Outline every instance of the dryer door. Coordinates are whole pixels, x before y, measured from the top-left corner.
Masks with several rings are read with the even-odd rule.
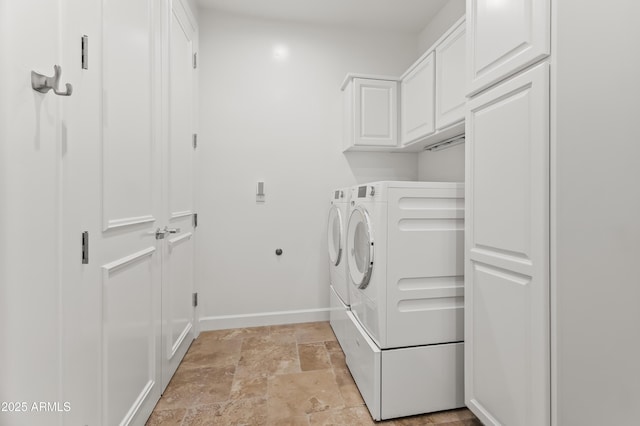
[[[362,206],[358,206],[352,211],[348,224],[347,239],[348,265],[349,273],[352,283],[360,289],[364,289],[368,286],[373,267],[374,246],[369,215],[366,209]]]
[[[344,227],[343,229],[344,224],[341,211],[333,204],[329,212],[328,223],[328,252],[331,265],[338,266],[342,260],[343,246],[342,246]]]

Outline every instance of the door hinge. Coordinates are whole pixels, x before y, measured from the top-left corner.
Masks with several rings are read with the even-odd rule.
[[[84,231],[83,233],[82,231],[82,255],[81,260],[82,258],[82,264],[88,264],[89,262],[89,235],[88,231]]]
[[[193,53],[193,62],[192,64],[194,69],[198,68],[197,67],[197,52],[195,53]]]
[[[192,136],[192,140],[193,148],[196,149],[198,144],[198,137],[197,133],[194,133]]]
[[[194,213],[193,216],[193,224],[194,228],[198,226],[198,213]]]
[[[88,70],[88,37],[87,35],[83,35],[81,39],[81,59],[82,69]]]
[[[198,294],[197,292],[192,294],[192,303],[193,307],[197,307],[198,305]]]

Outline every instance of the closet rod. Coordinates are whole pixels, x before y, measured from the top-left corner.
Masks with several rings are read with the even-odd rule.
[[[465,134],[459,135],[440,142],[434,144],[426,147],[423,149],[425,150],[434,152],[449,148],[463,143],[465,142]]]

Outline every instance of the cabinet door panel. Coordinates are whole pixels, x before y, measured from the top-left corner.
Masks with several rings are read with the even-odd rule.
[[[465,278],[465,338],[466,404],[485,424],[546,425],[550,423],[549,251],[549,68],[546,62],[492,89],[468,102],[466,120],[467,149],[466,192],[467,204]]]
[[[434,97],[435,99],[434,74],[435,70],[434,63],[434,55],[432,52],[408,74],[403,79],[401,85],[401,95],[402,103],[401,114],[402,144],[405,145],[418,140],[434,132],[435,131],[434,114]]]
[[[355,103],[354,107],[355,115],[355,133],[354,144],[366,146],[386,146],[395,147],[397,143],[397,85],[396,81],[354,79]]]
[[[467,0],[467,23],[468,27],[467,48],[467,92],[473,94],[523,69],[550,54],[550,0],[513,0],[507,1],[485,0]]]
[[[465,93],[465,69],[466,53],[465,24],[463,23],[436,48],[436,128],[441,129],[464,119]]]

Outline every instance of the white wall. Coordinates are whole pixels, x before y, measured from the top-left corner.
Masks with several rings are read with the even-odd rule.
[[[188,7],[190,11],[196,19],[197,22],[199,22],[199,12],[200,8],[197,2],[197,0],[183,0],[184,4],[186,4]]]
[[[424,181],[443,181],[464,182],[465,172],[465,165],[464,161],[465,151],[464,144],[461,144],[435,152],[425,151],[418,154],[419,180]]]
[[[328,294],[328,263],[326,245],[326,224],[330,192],[333,188],[377,180],[417,180],[417,155],[407,154],[342,153],[342,97],[339,86],[347,72],[400,75],[418,56],[416,35],[356,31],[246,18],[202,9],[200,14],[200,148],[198,253],[196,261],[203,329],[327,318]],[[266,203],[256,204],[255,187],[258,180],[265,181]],[[278,258],[273,252],[281,247],[285,253]],[[285,315],[289,311],[304,311],[301,315]]]
[[[457,146],[436,152],[425,151],[419,154],[419,180],[426,181],[464,181],[464,145]],[[430,48],[442,35],[446,31],[465,13],[465,0],[449,0],[433,19],[428,23],[418,36],[418,41],[420,52],[423,52]]]
[[[552,180],[557,188],[552,198],[552,254],[552,298],[555,307],[552,317],[557,330],[553,343],[557,356],[557,389],[554,389],[556,425],[566,426],[589,425],[623,425],[638,424],[638,404],[640,396],[640,277],[638,266],[640,255],[640,147],[635,127],[640,111],[640,52],[638,48],[640,3],[628,0],[586,3],[578,0],[553,2],[554,38],[552,68],[552,109],[557,118],[552,124]]]
[[[447,30],[461,17],[465,14],[465,0],[449,0],[442,8],[426,25],[424,29],[420,33],[418,37],[418,47],[421,53],[423,53],[432,46],[437,39],[441,37],[443,33]]]

